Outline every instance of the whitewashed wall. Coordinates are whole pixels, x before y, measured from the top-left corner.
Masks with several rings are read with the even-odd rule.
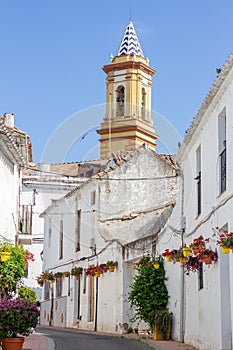
[[[98,264],[105,263],[109,260],[118,261],[118,267],[114,273],[107,272],[98,279],[98,291],[97,330],[101,331],[121,333],[126,332],[128,328],[132,326],[130,319],[128,297],[129,286],[132,281],[133,273],[133,261],[135,257],[123,255],[124,242],[131,242],[135,239],[139,239],[153,227],[154,221],[153,213],[143,213],[141,221],[131,213],[155,210],[158,206],[162,207],[166,204],[174,201],[177,190],[177,183],[176,171],[153,152],[141,147],[137,155],[125,163],[108,173],[113,181],[106,178],[94,179],[64,197],[49,207],[45,215],[44,270],[62,271],[71,270],[72,266],[76,264],[85,268],[92,264]],[[67,305],[66,326],[75,327],[82,329],[95,330],[95,321],[89,321],[89,277],[87,277],[85,287],[85,279],[82,275],[80,282],[80,319],[77,319],[77,283],[72,276],[70,280],[70,295],[67,299]],[[81,209],[81,245],[79,253],[75,251],[75,242],[76,212]],[[64,222],[64,259],[58,259],[59,245],[59,223],[62,218]],[[49,302],[42,302],[42,313],[48,314]],[[91,206],[91,195],[92,191],[96,191],[96,204]],[[137,179],[142,176],[148,179],[149,175],[152,179],[146,180],[127,181],[127,179]],[[49,245],[49,221],[52,226],[52,237]],[[94,253],[90,245],[96,244],[96,256],[90,257]],[[123,215],[130,216],[130,220],[123,220],[125,225],[121,226]],[[63,295],[65,295],[67,279],[63,279],[64,288]],[[165,175],[174,175],[174,178],[164,179]],[[164,177],[156,181],[155,177]],[[60,321],[53,319],[54,324]],[[126,181],[117,181],[120,179],[126,179]]]
[[[220,228],[228,224],[229,231],[233,231],[232,211],[233,207],[233,184],[232,180],[233,164],[233,107],[232,103],[233,95],[233,71],[231,71],[206,109],[198,127],[189,143],[185,144],[186,152],[182,154],[178,154],[184,178],[184,197],[181,188],[177,203],[169,222],[169,226],[164,233],[160,235],[158,245],[158,252],[162,252],[166,248],[179,248],[181,242],[176,231],[170,228],[172,227],[179,230],[183,227],[176,222],[182,222],[182,213],[177,209],[182,208],[182,200],[184,200],[183,214],[186,220],[184,241],[187,245],[201,235],[212,240],[206,245],[215,250],[216,244],[212,237],[213,231],[217,226]],[[232,252],[225,257],[217,246],[219,258],[217,263],[208,267],[204,265],[203,289],[198,290],[198,273],[191,273],[184,276],[184,288],[182,282],[182,278],[178,264],[166,263],[168,278],[168,284],[170,297],[169,306],[174,315],[173,334],[174,339],[183,340],[201,350],[210,350],[231,349],[231,341],[233,330],[233,320],[231,316],[233,309],[233,280],[232,276],[233,260]],[[218,133],[218,116],[226,106],[227,171],[227,190],[219,196],[219,184]],[[197,210],[196,175],[196,150],[201,144],[202,207],[201,214],[197,217]],[[184,309],[184,335],[181,331],[182,302]],[[185,298],[180,298],[178,292],[182,293],[183,289]]]
[[[19,198],[18,197],[20,181],[20,175],[18,166],[13,164],[0,150],[0,191],[1,195],[0,206],[0,210],[1,214],[0,219],[0,233],[3,238],[15,242],[15,236],[17,232],[18,202]]]

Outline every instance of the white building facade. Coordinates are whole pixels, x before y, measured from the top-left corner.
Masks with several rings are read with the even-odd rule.
[[[164,225],[172,211],[177,191],[178,178],[177,173],[177,167],[170,157],[159,155],[143,146],[122,157],[117,157],[111,160],[108,167],[90,180],[51,205],[42,215],[45,221],[44,261],[43,270],[55,273],[59,271],[70,271],[75,266],[83,267],[83,273],[80,279],[76,280],[74,276],[64,277],[60,283],[57,279],[54,283],[45,283],[43,287],[44,296],[41,305],[41,324],[63,326],[89,330],[122,333],[132,326],[127,296],[134,273],[134,264],[147,251],[151,251],[156,231]],[[105,271],[99,278],[85,274],[90,266],[100,266],[111,260],[117,262],[117,267],[114,272]],[[143,243],[137,244],[140,239]]]
[[[37,277],[41,274],[43,262],[44,224],[43,218],[40,218],[40,214],[52,203],[73,189],[77,187],[77,185],[83,183],[88,180],[88,176],[86,176],[87,170],[90,166],[89,164],[85,164],[85,168],[83,169],[83,162],[76,162],[72,163],[52,164],[41,163],[36,165],[32,164],[23,171],[21,191],[20,192],[20,216],[18,234],[18,241],[34,255],[35,261],[30,261],[28,268],[28,277],[25,281],[25,284],[36,291],[38,300],[41,301],[41,289],[38,285],[37,281]],[[100,164],[94,161],[90,165],[95,168],[96,173],[100,168]]]
[[[181,168],[183,181],[180,190],[176,206],[164,230],[159,234],[157,244],[157,251],[160,255],[166,248],[170,250],[179,248],[184,244],[188,245],[201,235],[209,240],[206,244],[206,248],[217,250],[218,260],[215,264],[207,265],[203,262],[202,271],[191,271],[189,275],[185,274],[178,264],[166,263],[168,278],[168,285],[170,297],[170,308],[173,313],[173,338],[192,345],[199,349],[208,350],[232,349],[233,319],[233,280],[232,276],[233,260],[233,254],[223,254],[217,242],[221,231],[233,232],[232,214],[233,206],[233,152],[233,55],[232,53],[215,81],[192,123],[178,152],[177,159]]]
[[[9,241],[13,243],[17,242],[18,224],[19,200],[19,195],[21,180],[21,168],[26,165],[28,160],[27,154],[28,152],[28,136],[18,129],[14,127],[14,114],[4,114],[3,118],[0,115],[0,191],[1,195],[0,206],[1,213],[0,220],[0,237],[1,241]]]

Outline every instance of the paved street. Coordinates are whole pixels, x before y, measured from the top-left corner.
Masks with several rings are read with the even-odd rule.
[[[49,329],[44,329],[39,331],[43,334],[54,340],[56,350],[91,350],[95,349],[108,350],[148,350],[152,348],[150,346],[142,342],[138,339],[127,339],[123,337],[109,336],[101,335],[94,333],[89,333],[73,331],[65,331]]]

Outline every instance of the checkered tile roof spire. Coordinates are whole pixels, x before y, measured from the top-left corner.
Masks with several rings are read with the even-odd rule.
[[[143,52],[141,47],[137,36],[132,22],[130,21],[128,24],[122,40],[118,51],[118,56],[125,55],[125,54],[136,55],[144,57]]]

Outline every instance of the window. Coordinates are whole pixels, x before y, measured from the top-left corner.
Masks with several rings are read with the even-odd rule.
[[[118,88],[116,92],[116,104],[117,112],[117,116],[124,116],[124,110],[125,94],[125,88],[122,86],[118,87]]]
[[[197,182],[196,188],[197,200],[197,216],[201,214],[201,146],[199,146],[196,151],[196,175],[195,179]]]
[[[20,209],[19,226],[19,231],[23,234],[32,234],[32,206],[30,205],[22,205],[21,207],[20,205]]]
[[[59,259],[62,259],[63,257],[63,239],[64,235],[63,230],[63,220],[60,220],[60,232],[59,247]]]
[[[51,220],[49,220],[49,224],[48,235],[48,247],[51,247],[52,233],[52,229]]]
[[[146,117],[146,110],[145,112],[146,104],[146,93],[144,88],[142,89],[141,102],[141,115],[144,120]]]
[[[226,110],[224,107],[224,109],[220,114],[218,118],[218,142],[219,162],[219,185],[220,183],[219,190],[219,194],[223,193],[226,189],[226,168],[227,164],[226,163]]]
[[[62,279],[61,281],[57,279],[56,280],[56,297],[62,296]]]
[[[81,210],[79,210],[77,211],[76,220],[76,238],[75,247],[75,251],[79,251],[80,249],[80,241],[81,225]]]
[[[200,263],[200,267],[198,271],[198,289],[200,290],[204,288],[203,277],[203,263]]]
[[[45,281],[44,286],[44,300],[49,300],[49,282]]]
[[[96,191],[92,191],[91,194],[91,205],[95,205],[96,201]]]

